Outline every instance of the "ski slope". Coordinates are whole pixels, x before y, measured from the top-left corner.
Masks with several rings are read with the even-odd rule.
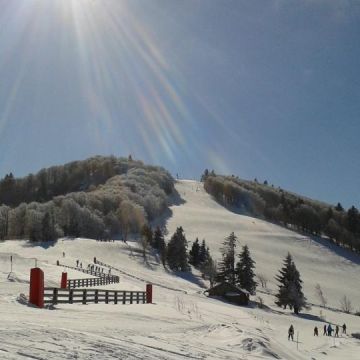
[[[314,338],[311,332],[316,324],[320,330],[324,323],[319,317],[321,308],[314,306],[299,317],[273,306],[273,295],[261,294],[268,308],[264,309],[253,307],[244,308],[206,297],[203,292],[207,284],[196,273],[177,276],[162,268],[156,254],[148,254],[145,262],[135,242],[124,243],[120,241],[108,243],[87,239],[61,239],[53,244],[32,245],[25,241],[7,241],[0,243],[0,359],[206,359],[337,359],[344,358],[351,360],[359,359],[360,341],[345,335],[337,339],[321,336]],[[257,263],[257,268],[272,280],[288,250],[292,253],[304,281],[306,295],[314,304],[313,284],[320,282],[332,306],[338,306],[339,295],[346,293],[355,305],[359,304],[358,282],[355,276],[360,274],[358,264],[307,238],[263,221],[231,213],[216,203],[204,192],[199,183],[191,181],[179,181],[176,187],[183,200],[182,204],[171,206],[171,216],[166,219],[170,237],[177,225],[184,227],[188,240],[205,237],[212,251],[219,256],[219,248],[224,237],[233,231],[238,235],[241,244],[248,243]],[[17,301],[20,293],[28,294],[29,272],[36,262],[45,271],[45,286],[58,286],[63,268],[55,265],[57,260],[73,267],[78,258],[84,267],[92,263],[94,255],[99,260],[112,265],[121,271],[112,270],[112,274],[120,276],[120,283],[98,287],[106,289],[144,290],[147,282],[155,283],[153,304],[114,305],[96,304],[56,305],[54,309],[37,309]],[[321,315],[334,324],[346,323],[350,332],[360,331],[360,317],[324,309]],[[292,322],[300,341],[291,343],[287,339],[287,329]],[[68,278],[80,278],[88,275],[68,269]],[[13,256],[13,271],[10,275],[9,255]],[[275,282],[269,282],[270,288],[275,289]]]
[[[265,221],[251,217],[233,213],[214,201],[212,197],[204,191],[202,184],[195,181],[183,180],[178,182],[176,187],[181,197],[185,203],[179,206],[171,206],[172,214],[166,224],[170,235],[174,232],[177,226],[183,226],[188,241],[193,242],[197,236],[201,242],[204,237],[215,259],[221,257],[219,250],[224,239],[233,231],[238,236],[238,251],[240,252],[241,246],[247,244],[256,263],[256,272],[266,275],[269,279],[268,286],[272,289],[276,289],[276,284],[274,278],[280,268],[287,253],[291,253],[303,279],[306,296],[311,302],[318,303],[314,289],[315,285],[319,282],[328,300],[328,306],[339,307],[339,299],[345,294],[350,298],[355,308],[360,309],[360,257],[346,250],[331,245],[325,240],[310,238]]]

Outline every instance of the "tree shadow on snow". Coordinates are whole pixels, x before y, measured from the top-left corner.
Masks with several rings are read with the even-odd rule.
[[[197,276],[190,272],[172,271],[166,268],[167,269],[165,269],[168,274],[173,275],[182,279],[190,282],[204,289],[208,288],[207,287],[201,277]]]
[[[336,244],[325,238],[320,237],[312,235],[304,234],[306,236],[310,238],[313,242],[326,248],[337,255],[357,265],[360,265],[360,256],[357,254],[351,251]]]
[[[296,315],[294,313],[293,315],[295,316],[302,319],[314,321],[321,322],[326,322],[325,320],[321,319],[322,318],[316,315],[305,313],[300,313]]]
[[[326,238],[320,236],[316,236],[308,233],[301,232],[301,231],[288,226],[285,226],[277,222],[271,221],[255,215],[246,210],[244,207],[229,206],[218,201],[215,197],[211,195],[212,199],[220,205],[229,211],[236,214],[249,217],[254,219],[254,225],[256,220],[263,221],[293,232],[293,233],[301,235],[306,237],[319,245],[324,247],[340,257],[341,257],[354,264],[360,265],[360,256],[354,252],[338,245]]]
[[[40,247],[44,249],[47,249],[56,245],[57,244],[57,240],[52,240],[54,241],[50,241],[36,242],[27,241],[21,245],[25,248],[36,247]]]

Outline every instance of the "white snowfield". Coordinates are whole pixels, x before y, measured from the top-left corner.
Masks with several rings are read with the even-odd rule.
[[[340,338],[322,336],[322,327],[327,323],[320,319],[320,315],[333,324],[347,324],[348,333],[360,332],[360,317],[314,306],[298,316],[276,307],[273,295],[259,293],[264,300],[267,309],[260,309],[255,306],[241,307],[206,297],[203,292],[208,284],[201,279],[195,270],[192,275],[177,276],[163,269],[156,256],[149,255],[145,263],[135,243],[125,244],[121,241],[105,243],[87,239],[63,239],[50,246],[34,246],[25,241],[8,241],[0,243],[0,359],[241,359],[340,359],[355,360],[360,358],[360,341],[349,336],[340,334]],[[257,264],[257,270],[268,277],[269,292],[276,290],[274,278],[287,252],[291,252],[304,282],[305,294],[312,303],[318,304],[314,289],[315,283],[320,283],[331,307],[339,307],[339,299],[344,293],[348,296],[356,310],[360,308],[359,258],[338,249],[330,249],[325,245],[264,221],[232,213],[219,205],[202,189],[202,185],[194,181],[179,181],[176,186],[184,202],[171,208],[172,214],[167,220],[169,238],[177,226],[183,226],[189,241],[205,238],[214,256],[219,257],[219,248],[225,236],[234,231],[239,238],[240,245],[247,243]],[[54,309],[38,309],[22,303],[18,298],[21,293],[28,296],[29,286],[29,273],[37,258],[38,266],[45,271],[45,286],[59,286],[62,268],[55,265],[57,261],[74,266],[78,258],[84,267],[92,263],[94,255],[99,260],[112,265],[122,272],[112,270],[112,274],[120,276],[120,283],[97,287],[102,289],[145,290],[146,283],[155,283],[153,304],[116,305],[112,304],[71,304],[56,305]],[[295,342],[287,341],[287,330],[291,323],[295,326]],[[67,268],[69,279],[90,276]],[[315,325],[319,327],[319,337],[312,336]],[[13,255],[13,271],[10,275],[10,255]]]

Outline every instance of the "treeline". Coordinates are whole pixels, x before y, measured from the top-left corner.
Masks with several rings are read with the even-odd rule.
[[[64,195],[71,192],[87,191],[92,190],[99,185],[104,183],[113,176],[125,174],[130,170],[134,168],[141,168],[145,166],[141,161],[133,160],[131,156],[127,158],[117,158],[113,156],[97,156],[84,160],[71,162],[64,165],[54,166],[40,170],[38,173],[29,175],[21,178],[15,178],[12,173],[7,174],[4,178],[0,180],[0,204],[7,205],[13,207],[21,203],[40,202],[46,202],[59,195]],[[172,183],[164,184],[164,190],[169,194],[172,190]],[[152,168],[156,171],[158,167],[146,166],[147,170]]]
[[[358,209],[353,206],[345,211],[339,202],[336,207],[306,198],[269,185],[266,181],[262,184],[257,181],[246,181],[234,176],[223,176],[217,175],[212,171],[205,170],[202,179],[206,191],[214,197],[217,201],[225,206],[232,208],[242,209],[255,216],[261,217],[284,226],[289,226],[299,231],[315,235],[325,235],[334,243],[345,247],[353,251],[360,252],[360,215]]]
[[[139,233],[142,226],[161,214],[168,207],[168,195],[173,191],[174,181],[170,174],[160,167],[148,166],[140,162],[129,159],[110,157],[96,157],[83,161],[79,161],[64,165],[41,170],[38,174],[19,179],[12,179],[12,194],[17,193],[15,200],[10,197],[0,207],[0,239],[11,238],[27,238],[33,241],[47,241],[56,239],[62,236],[100,238],[109,237],[115,234],[121,233],[125,241],[129,233]],[[30,195],[20,197],[24,184],[28,184]],[[2,182],[2,187],[9,179],[8,175]],[[43,203],[33,199],[48,200]],[[59,193],[63,195],[52,196]],[[65,193],[70,190],[75,192]],[[13,207],[8,205],[17,204]],[[63,183],[58,179],[63,179]]]

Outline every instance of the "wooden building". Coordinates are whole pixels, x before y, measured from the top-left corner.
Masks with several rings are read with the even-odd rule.
[[[222,282],[217,284],[213,287],[205,291],[210,297],[214,297],[218,296],[223,298],[232,303],[240,305],[245,305],[245,306],[249,304],[249,299],[250,295],[248,291],[240,288],[227,282]]]

